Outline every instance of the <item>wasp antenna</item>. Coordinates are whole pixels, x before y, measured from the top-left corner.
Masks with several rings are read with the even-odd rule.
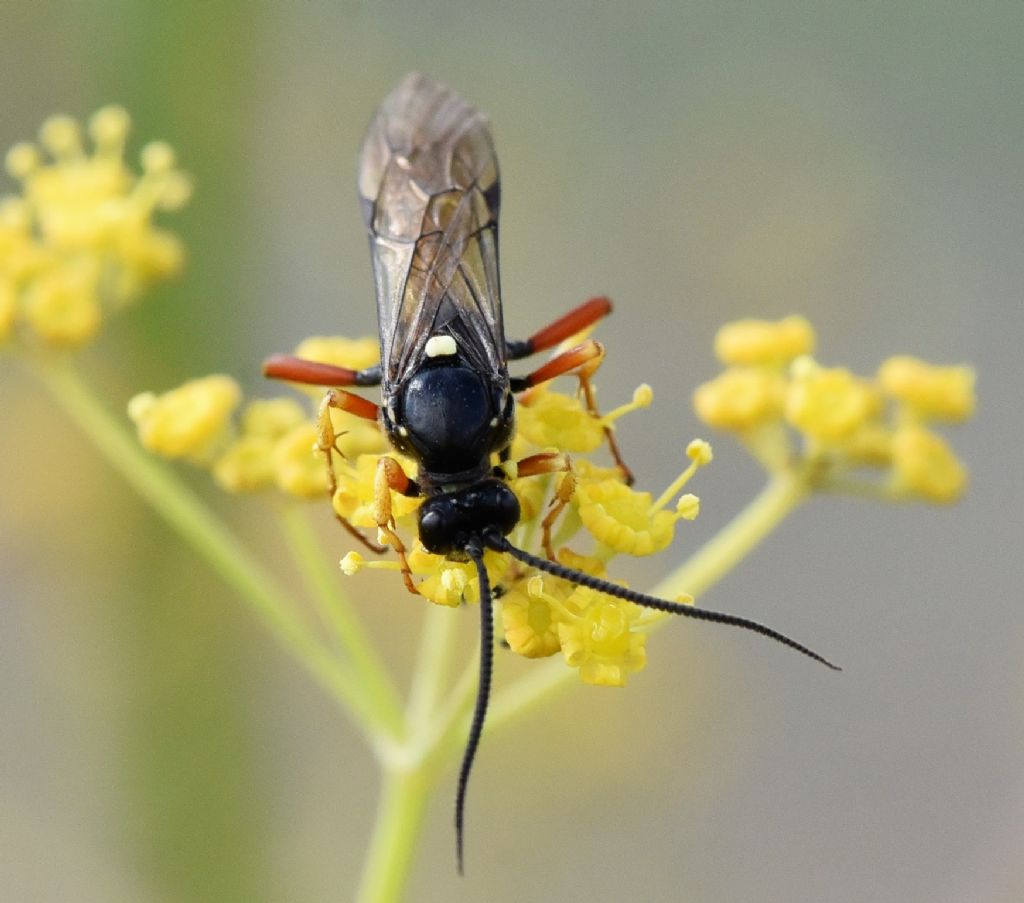
[[[738,627],[767,637],[795,650],[835,671],[841,671],[841,668],[802,644],[767,626],[742,617],[669,601],[624,587],[532,554],[513,545],[506,537],[492,532],[485,536],[486,545],[495,551],[506,552],[525,564],[571,582],[645,607],[695,619]]]
[[[466,793],[470,774],[482,733],[488,707],[493,664],[494,634],[491,591],[487,572],[483,562],[483,551],[479,543],[475,542],[467,545],[465,550],[475,564],[479,578],[481,631],[480,636],[480,663],[478,687],[470,729],[459,773],[456,799],[455,818],[457,867],[459,875],[464,874],[464,816]]]

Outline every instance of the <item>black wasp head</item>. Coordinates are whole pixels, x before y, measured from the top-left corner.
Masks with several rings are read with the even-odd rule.
[[[507,535],[520,520],[520,507],[516,496],[506,484],[496,479],[486,479],[462,489],[433,496],[426,499],[419,508],[419,535],[422,545],[431,553],[442,555],[454,560],[467,560],[466,548],[470,541],[477,541],[485,535]]]

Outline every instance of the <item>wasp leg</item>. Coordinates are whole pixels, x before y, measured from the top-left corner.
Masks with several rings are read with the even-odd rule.
[[[394,549],[398,556],[404,581],[407,588],[413,595],[419,593],[412,579],[412,573],[408,563],[405,545],[395,531],[395,523],[391,503],[391,490],[396,491],[404,495],[413,497],[419,495],[419,485],[407,476],[398,461],[388,456],[384,456],[379,459],[375,477],[374,494],[374,512],[376,521],[384,543]]]
[[[381,369],[379,364],[359,371],[335,365],[310,361],[286,355],[273,355],[263,363],[263,372],[266,377],[288,381],[321,386],[371,386],[381,384]]]
[[[263,372],[266,377],[307,384],[326,386],[358,385],[363,386],[380,384],[381,374],[379,365],[358,371],[334,365],[309,361],[286,355],[275,355],[264,361]],[[341,389],[331,389],[321,403],[317,420],[317,449],[324,455],[328,477],[329,498],[332,504],[337,488],[337,479],[333,463],[333,452],[342,455],[337,445],[337,436],[330,415],[330,408],[346,411],[369,420],[378,421],[379,408],[376,404]],[[386,549],[369,540],[346,519],[335,511],[335,517],[344,529],[368,549],[379,554]]]
[[[511,379],[511,385],[513,392],[520,392],[564,374],[573,373],[577,376],[588,412],[596,418],[600,418],[590,378],[600,365],[604,357],[604,345],[594,340],[589,340],[556,356],[526,376]],[[603,428],[609,450],[627,485],[632,485],[634,478],[632,472],[623,459],[610,425]]]
[[[553,526],[558,517],[571,500],[576,486],[576,478],[568,455],[555,452],[534,454],[515,463],[515,478],[543,474],[562,473],[563,475],[556,486],[550,505],[551,509],[542,521],[542,543],[545,553],[551,561],[557,561],[552,544],[551,535]]]
[[[594,297],[584,302],[555,321],[537,332],[527,340],[510,341],[506,343],[508,360],[517,360],[550,348],[580,332],[610,313],[612,309],[612,302],[607,297]]]
[[[611,454],[622,475],[623,479],[627,486],[632,486],[635,480],[634,474],[625,462],[620,451],[612,426],[604,425],[603,430]],[[580,386],[588,412],[594,416],[600,418],[600,414],[598,410],[590,377],[594,371],[592,370],[588,373],[582,373],[578,374]]]
[[[377,420],[378,405],[358,396],[340,389],[332,389],[325,395],[318,410],[316,430],[316,441],[317,449],[324,457],[328,480],[328,494],[336,519],[343,528],[369,550],[377,554],[385,552],[385,547],[373,542],[366,537],[344,517],[333,509],[333,501],[338,488],[338,482],[333,460],[334,452],[344,458],[337,444],[338,437],[330,413],[331,408],[352,413],[367,419]]]

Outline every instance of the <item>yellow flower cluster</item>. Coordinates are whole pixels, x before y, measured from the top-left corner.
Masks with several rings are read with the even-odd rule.
[[[248,402],[236,416],[242,401],[242,391],[236,381],[226,375],[213,375],[192,380],[163,394],[142,392],[129,401],[128,414],[135,424],[141,444],[151,451],[168,458],[179,458],[210,470],[218,484],[228,492],[253,492],[275,487],[289,495],[309,499],[323,497],[328,488],[323,456],[315,456],[316,431],[310,410],[292,398],[259,399]],[[361,465],[364,469],[374,463],[363,453],[382,452],[386,444],[377,427],[344,412],[331,411],[344,466]],[[375,339],[354,343],[348,340],[310,339],[300,350],[317,352],[322,360],[331,362],[375,360],[377,346]]]
[[[737,434],[766,466],[773,470],[802,462],[815,466],[821,485],[840,481],[861,468],[873,468],[882,473],[881,488],[892,497],[951,503],[961,496],[966,486],[966,470],[942,437],[929,428],[933,422],[956,423],[970,418],[975,408],[974,371],[966,366],[936,366],[906,355],[886,360],[873,378],[862,378],[845,369],[824,367],[810,357],[816,338],[808,321],[793,315],[777,322],[746,320],[725,325],[716,337],[715,350],[726,368],[719,376],[697,388],[694,397],[695,410],[705,423]]]
[[[317,447],[311,409],[323,392],[311,389],[310,410],[289,399],[250,402],[236,417],[242,394],[234,381],[219,375],[191,381],[164,394],[142,393],[128,405],[142,443],[157,454],[186,460],[210,470],[222,488],[238,492],[274,487],[301,498],[321,498],[328,487],[324,457]],[[547,475],[516,478],[514,462],[508,465],[511,486],[520,500],[523,517],[512,538],[518,546],[547,547],[561,563],[605,577],[605,564],[614,554],[647,555],[663,549],[672,541],[676,522],[696,518],[700,503],[694,495],[680,492],[698,468],[711,461],[711,446],[697,439],[687,449],[688,467],[658,499],[626,486],[619,470],[574,458],[569,470]],[[530,658],[558,654],[589,683],[618,686],[644,665],[645,628],[652,614],[628,602],[607,597],[556,578],[541,578],[504,555],[488,551],[485,558],[492,586],[500,588],[500,604],[506,640],[514,651]],[[628,412],[652,403],[651,388],[641,385],[630,402],[597,419],[574,398],[547,387],[532,391],[521,408],[512,462],[543,451],[592,451],[604,441],[603,428]],[[377,425],[342,411],[330,410],[337,441],[332,461],[338,484],[332,500],[335,512],[373,539],[376,528],[374,487],[378,461],[383,454],[395,456]],[[416,512],[421,500],[393,494],[392,507],[397,529],[409,551],[408,564],[419,592],[436,605],[455,606],[479,601],[479,581],[473,564],[453,562],[425,551],[416,538]],[[357,369],[373,365],[378,357],[377,340],[309,339],[296,350],[298,356]],[[398,570],[399,561],[351,552],[342,560],[342,571],[350,575],[366,567]],[[586,559],[568,547],[579,539],[592,549]],[[415,476],[415,463],[399,458],[407,473]]]
[[[88,129],[93,145],[91,154],[86,151],[79,123],[67,116],[50,117],[41,128],[38,146],[26,142],[13,147],[6,156],[6,171],[21,184],[21,194],[0,199],[0,342],[6,341],[18,330],[24,338],[57,347],[79,346],[97,334],[105,314],[132,302],[151,284],[176,274],[182,266],[183,248],[175,236],[152,225],[155,212],[181,209],[191,194],[190,180],[176,168],[173,150],[161,141],[148,144],[141,152],[142,176],[137,175],[124,163],[124,150],[130,124],[127,112],[113,105],[100,110],[89,119]]]

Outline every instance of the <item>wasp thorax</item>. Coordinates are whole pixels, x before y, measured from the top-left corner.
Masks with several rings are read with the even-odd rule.
[[[506,536],[520,520],[520,505],[515,495],[507,485],[496,479],[488,479],[463,489],[431,497],[424,501],[419,510],[419,537],[424,547],[430,552],[458,560],[466,560],[465,546],[473,538],[479,538],[489,531],[497,531]]]
[[[426,471],[435,474],[455,474],[486,467],[490,454],[507,444],[512,422],[505,424],[505,412],[499,407],[494,388],[479,373],[465,366],[447,363],[422,369],[411,378],[402,392],[399,404],[400,437],[395,443],[419,459]]]

